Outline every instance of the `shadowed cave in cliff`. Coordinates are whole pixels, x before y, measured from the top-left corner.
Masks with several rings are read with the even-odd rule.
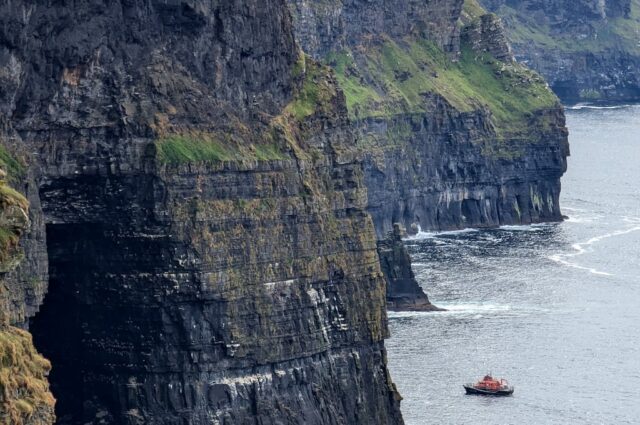
[[[32,319],[30,328],[33,334],[34,342],[39,351],[53,362],[50,381],[53,394],[57,400],[56,413],[59,423],[80,423],[82,418],[84,385],[83,376],[86,371],[85,365],[89,362],[84,344],[88,325],[84,320],[96,312],[89,306],[80,302],[82,282],[90,279],[100,262],[94,245],[100,246],[106,242],[101,236],[100,226],[90,225],[48,224],[47,229],[50,280],[48,292],[39,313]],[[110,318],[104,317],[105,324],[109,323]],[[86,295],[83,290],[82,296]]]
[[[150,276],[167,263],[167,249],[172,249],[163,237],[162,226],[152,217],[151,206],[155,195],[153,179],[142,176],[130,178],[92,176],[73,179],[55,179],[44,183],[39,190],[46,222],[46,236],[49,267],[49,288],[40,310],[29,322],[36,348],[53,363],[50,378],[52,392],[57,400],[56,413],[60,424],[84,423],[84,418],[102,418],[104,423],[115,423],[118,419],[111,416],[127,403],[126,396],[112,389],[122,383],[116,377],[120,371],[126,376],[134,374],[141,358],[148,358],[151,346],[163,345],[156,339],[163,319],[160,308],[145,304],[159,281],[140,276]],[[143,237],[149,234],[159,235],[153,238]],[[122,288],[132,289],[125,295]]]

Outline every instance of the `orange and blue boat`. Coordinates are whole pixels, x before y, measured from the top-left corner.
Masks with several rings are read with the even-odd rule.
[[[486,375],[483,379],[474,384],[463,384],[467,394],[474,395],[501,396],[508,396],[512,395],[514,391],[514,387],[509,385],[508,381],[504,379],[495,379],[490,375]]]

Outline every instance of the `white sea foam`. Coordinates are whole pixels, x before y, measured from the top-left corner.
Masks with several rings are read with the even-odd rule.
[[[635,105],[627,104],[618,105],[604,106],[598,106],[590,104],[576,104],[578,105],[571,106],[567,106],[566,109],[571,110],[579,110],[588,109],[599,110],[618,109],[622,109],[630,107]]]
[[[640,231],[640,226],[634,226],[634,227],[609,233],[604,235],[594,237],[584,242],[573,244],[572,247],[575,252],[569,253],[562,253],[549,256],[552,261],[574,268],[587,271],[595,275],[608,276],[612,276],[612,273],[603,272],[591,267],[581,265],[571,261],[570,260],[589,252],[591,246],[603,240]],[[631,223],[640,223],[637,218],[630,218],[628,217],[624,220]]]
[[[447,310],[449,312],[458,312],[475,314],[489,312],[500,312],[511,311],[512,307],[508,305],[504,305],[488,303],[458,303],[454,304],[442,303],[438,304],[436,303],[437,306]]]
[[[447,231],[431,232],[427,232],[423,231],[419,226],[417,234],[409,236],[404,240],[420,240],[431,239],[442,236],[453,235],[458,235],[468,233],[474,233],[480,231],[477,229],[469,228],[458,230]]]
[[[443,236],[452,236],[470,233],[476,233],[481,231],[481,229],[472,228],[468,228],[457,230],[430,232],[424,232],[420,227],[418,233],[410,236],[405,239],[409,241],[414,240],[434,239]],[[554,224],[546,223],[535,223],[537,224],[525,225],[504,225],[499,227],[500,230],[513,231],[521,231],[534,232],[539,231],[546,227],[552,226]]]
[[[389,312],[388,314],[390,318],[406,318],[439,315],[474,316],[474,318],[478,318],[490,316],[493,314],[503,314],[512,312],[512,307],[508,305],[504,305],[487,303],[458,303],[454,304],[434,302],[435,305],[446,310],[447,311],[431,312]]]
[[[602,219],[604,216],[600,214],[596,214],[587,209],[572,207],[563,206],[563,211],[568,212],[568,218],[564,221],[570,223],[590,223]]]
[[[531,225],[508,225],[500,226],[500,228],[498,229],[509,231],[517,231],[536,232],[541,230],[545,227],[546,227],[550,226],[547,224],[535,224]]]
[[[585,216],[569,215],[567,219],[565,221],[569,223],[589,223],[594,221],[598,219],[600,217],[594,216]]]

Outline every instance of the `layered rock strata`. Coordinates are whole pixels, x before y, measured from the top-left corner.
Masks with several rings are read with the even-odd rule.
[[[411,267],[411,258],[401,237],[406,236],[406,230],[400,225],[396,224],[393,231],[389,233],[385,239],[378,241],[378,252],[383,272],[387,283],[386,292],[388,310],[395,311],[443,311],[431,303],[428,297],[417,281]]]
[[[0,73],[3,122],[20,145],[33,154],[35,211],[46,225],[46,259],[34,243],[24,254],[38,271],[48,259],[49,287],[44,303],[29,325],[38,348],[52,361],[51,386],[57,401],[58,423],[195,424],[400,424],[399,397],[387,372],[384,339],[387,335],[384,280],[378,260],[373,222],[366,212],[366,191],[343,96],[328,70],[301,55],[295,44],[286,6],[282,1],[95,1],[83,3],[34,4],[18,1],[0,3]],[[17,324],[34,313],[31,302],[24,301]]]
[[[640,45],[638,41],[638,29],[640,25],[640,0],[570,0],[561,1],[539,0],[516,1],[502,0],[480,0],[482,4],[502,17],[517,57],[544,75],[556,93],[566,102],[608,102],[637,101],[640,97]]]
[[[359,148],[364,157],[369,212],[373,216],[379,238],[383,238],[397,221],[415,233],[418,229],[449,229],[560,220],[560,178],[566,170],[566,157],[569,153],[563,109],[540,76],[514,62],[499,21],[482,10],[477,4],[460,0],[395,2],[386,0],[335,2],[317,2],[290,0],[297,35],[303,47],[334,68],[347,100],[350,116],[359,136]],[[402,27],[396,26],[397,21],[407,23]]]
[[[566,170],[566,158],[569,153],[563,110],[541,77],[515,62],[501,22],[495,15],[487,14],[477,2],[468,0],[426,1],[325,1],[289,0],[297,36],[303,48],[334,68],[346,98],[350,117],[358,133],[358,148],[364,158],[365,180],[368,191],[368,210],[373,216],[379,242],[379,252],[387,280],[387,299],[391,309],[432,309],[428,299],[414,278],[409,257],[401,243],[395,223],[405,226],[413,233],[425,228],[437,230],[553,221],[562,219],[559,202],[560,178]]]

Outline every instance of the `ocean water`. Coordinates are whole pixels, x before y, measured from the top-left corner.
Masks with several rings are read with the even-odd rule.
[[[402,409],[407,424],[640,424],[640,105],[608,108],[579,107],[566,110],[572,153],[563,183],[562,210],[570,218],[561,224],[504,227],[500,229],[432,234],[424,233],[406,242],[411,252],[417,277],[435,304],[450,309],[444,313],[390,313],[391,338],[387,343],[391,373],[403,397]],[[488,372],[508,379],[516,388],[513,398],[488,398],[464,395],[463,383],[476,380]]]

